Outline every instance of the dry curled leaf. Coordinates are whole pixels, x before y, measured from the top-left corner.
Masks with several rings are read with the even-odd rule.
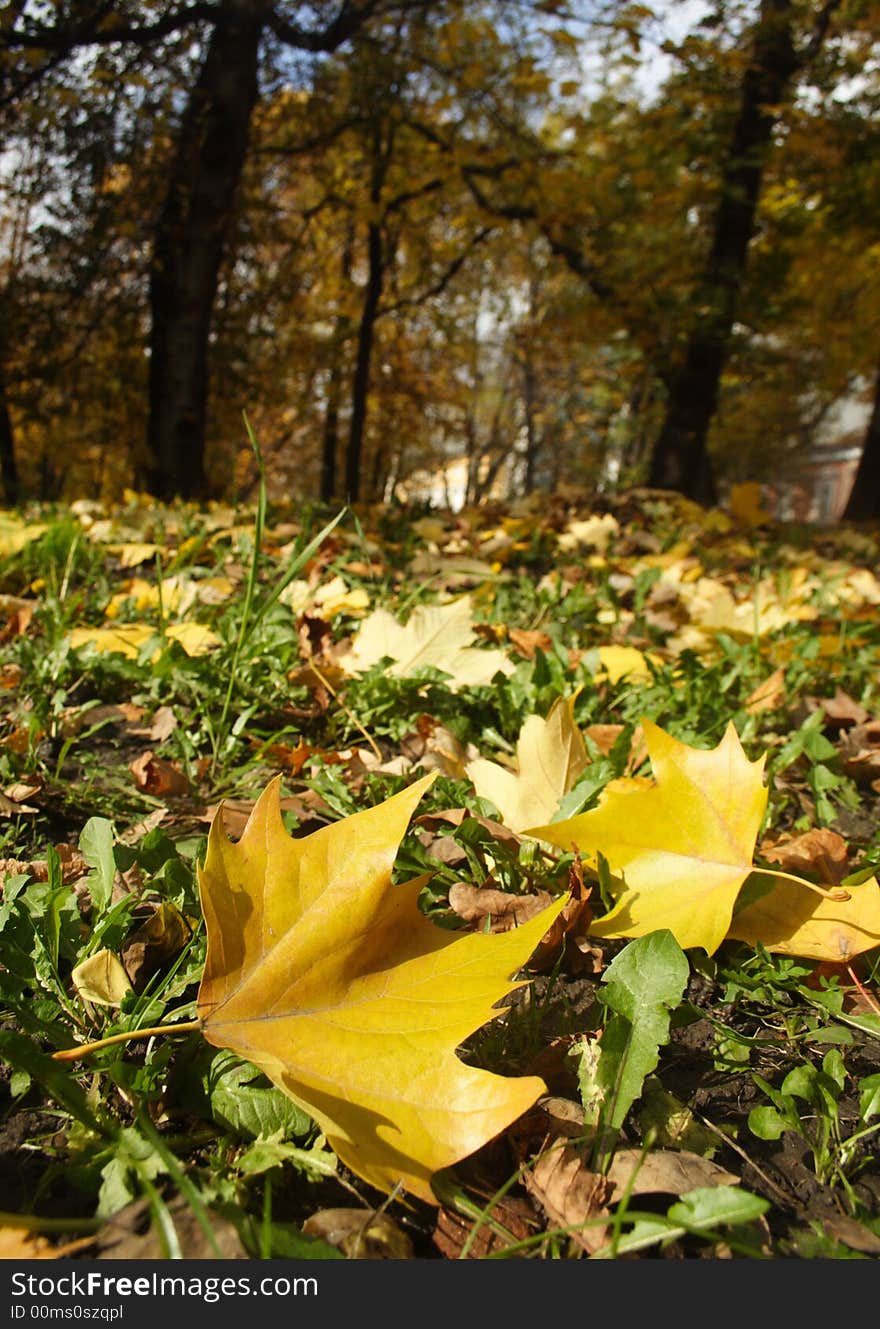
[[[320,1210],[308,1217],[302,1224],[303,1234],[320,1238],[340,1250],[351,1259],[414,1259],[412,1242],[406,1233],[387,1215],[369,1210],[342,1207]]]
[[[607,1205],[613,1194],[613,1184],[604,1176],[589,1170],[578,1150],[564,1136],[553,1139],[540,1153],[531,1167],[524,1169],[522,1176],[527,1190],[540,1204],[553,1224],[567,1229],[574,1240],[590,1254],[601,1248],[607,1239],[609,1212]]]
[[[552,904],[553,896],[543,891],[525,895],[517,895],[488,887],[479,887],[463,882],[456,882],[450,888],[448,896],[450,907],[466,922],[482,924],[488,921],[490,932],[503,932],[519,926]]]
[[[151,795],[159,797],[184,795],[190,791],[189,781],[178,765],[156,756],[152,750],[148,750],[128,765],[138,788]]]
[[[801,875],[806,875],[828,885],[837,885],[848,873],[848,852],[846,843],[840,835],[828,828],[814,828],[809,831],[795,837],[782,837],[770,843],[764,842],[760,847],[761,858],[786,870]]]

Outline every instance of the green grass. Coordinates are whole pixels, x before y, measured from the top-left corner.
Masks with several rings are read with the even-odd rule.
[[[106,1046],[82,1065],[54,1062],[53,1051],[164,1023],[191,1023],[206,950],[196,877],[211,813],[221,799],[252,801],[277,771],[283,773],[287,826],[296,836],[382,801],[438,762],[442,771],[418,813],[462,813],[455,822],[413,823],[401,844],[394,879],[430,874],[419,903],[440,927],[461,925],[447,898],[458,880],[519,895],[566,890],[576,859],[499,833],[497,808],[477,796],[463,766],[474,756],[509,760],[524,721],[570,695],[593,762],[564,805],[567,816],[594,806],[610,780],[649,771],[629,764],[634,732],[645,716],[691,746],[714,747],[732,720],[751,759],[766,751],[770,796],[764,831],[834,830],[847,841],[851,874],[880,863],[878,789],[847,765],[841,730],[828,722],[821,704],[841,690],[868,715],[878,714],[880,635],[875,601],[852,590],[879,561],[874,533],[828,532],[822,559],[796,529],[720,530],[655,499],[602,551],[561,547],[557,532],[513,516],[490,575],[467,586],[487,644],[505,649],[516,668],[490,685],[453,689],[440,669],[397,678],[383,663],[354,678],[334,673],[335,657],[361,621],[350,605],[324,619],[312,593],[336,575],[403,621],[416,605],[461,592],[453,574],[412,572],[417,554],[444,555],[419,535],[415,512],[273,511],[262,489],[256,509],[236,512],[234,534],[208,509],[120,506],[91,526],[58,506],[27,513],[47,531],[0,560],[4,614],[0,708],[0,850],[6,861],[0,916],[1,1125],[24,1159],[9,1207],[55,1239],[93,1231],[136,1200],[145,1201],[161,1255],[180,1256],[179,1206],[189,1210],[207,1256],[230,1227],[250,1258],[294,1255],[336,1259],[341,1252],[301,1230],[311,1212],[344,1199],[369,1209],[384,1202],[340,1167],[312,1120],[245,1062],[210,1047],[194,1032]],[[650,1152],[688,1138],[737,1177],[713,1194],[618,1194],[593,1258],[736,1255],[746,1258],[871,1258],[880,1246],[878,1147],[878,952],[833,970],[729,942],[715,955],[687,954],[688,981],[670,1011],[671,1024],[614,1121],[612,1144],[597,1151],[587,1118],[581,1143],[586,1166],[605,1171],[618,1145]],[[461,1052],[497,1072],[544,1074],[553,1093],[586,1107],[572,1051],[607,1018],[600,983],[623,943],[607,942],[576,954],[570,948]],[[460,1257],[587,1258],[577,1221],[559,1221],[523,1180],[532,1163],[500,1145],[437,1183],[465,1230]],[[796,603],[814,617],[788,617],[766,632],[705,628],[686,596],[700,578],[719,578],[742,599],[768,574],[785,596],[806,569],[811,582]],[[107,604],[137,576],[155,585],[176,574],[186,578],[184,611],[164,594],[141,608],[132,594],[112,622],[146,624],[149,635],[131,657],[70,644],[71,630],[104,625]],[[106,949],[136,978],[116,1005],[87,1000],[71,978],[79,964]],[[431,1208],[392,1200],[385,1212],[412,1234],[419,1257],[438,1258]],[[637,646],[649,657],[644,675],[604,680],[598,650],[613,643]],[[136,780],[131,767],[148,750],[182,777],[176,793]],[[216,635],[212,649],[192,655],[168,633],[179,621],[197,622]],[[754,691],[779,667],[784,677],[772,707],[753,706]],[[140,566],[125,567],[125,545],[155,541],[162,550]],[[506,1216],[511,1196],[532,1206],[526,1233]],[[466,555],[485,560],[480,514],[475,514]],[[621,727],[607,751],[589,733],[596,725]],[[517,651],[515,633],[545,633],[530,655]],[[307,607],[294,612],[284,593],[303,580]],[[675,595],[667,571],[677,557],[685,591]],[[811,1192],[811,1206],[796,1203],[796,1182]]]

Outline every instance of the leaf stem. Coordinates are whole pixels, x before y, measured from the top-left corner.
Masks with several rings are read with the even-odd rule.
[[[341,709],[351,722],[365,738],[378,760],[382,761],[382,753],[374,739],[349,708],[340,698],[338,692],[322,672],[312,658],[306,663],[337,703]]]
[[[796,875],[784,871],[761,867],[753,869],[756,874],[787,880],[816,893],[829,900],[836,902],[843,902],[851,899],[850,892],[840,887],[826,888]]]
[[[142,1038],[165,1034],[198,1031],[201,1027],[201,1021],[195,1021],[155,1026],[127,1031],[95,1041],[60,1050],[52,1054],[53,1060],[66,1061],[77,1060],[93,1052],[107,1047]]]

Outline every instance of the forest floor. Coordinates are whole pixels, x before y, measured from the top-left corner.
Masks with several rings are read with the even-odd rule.
[[[872,1259],[880,1253],[880,531],[866,527],[809,528],[771,520],[747,486],[723,510],[704,510],[667,492],[558,496],[461,512],[157,505],[142,495],[107,508],[91,501],[0,515],[0,1258]],[[292,1058],[272,1079],[210,1026],[217,991],[258,946],[248,919],[263,920],[256,1019],[273,1003],[266,960],[274,882],[306,902],[321,898],[328,957],[317,996],[343,1016],[380,969],[389,992],[412,960],[458,1038],[427,1032],[428,1059],[450,1072],[432,1080],[431,1127],[400,1124],[398,1153],[374,1125],[421,1072],[399,1006],[383,996],[363,1044],[363,1084],[352,1067],[352,1046],[332,1020],[318,1041],[319,1072]],[[367,963],[351,922],[357,900],[332,907],[341,871],[348,889],[388,898],[414,878],[420,928],[380,924],[387,950]],[[456,1114],[495,1107],[447,1166],[434,1165]],[[69,1061],[52,1054],[163,1024],[182,1030],[103,1045]],[[299,915],[286,919],[299,954],[310,945]],[[463,982],[469,960],[485,978],[482,998]]]

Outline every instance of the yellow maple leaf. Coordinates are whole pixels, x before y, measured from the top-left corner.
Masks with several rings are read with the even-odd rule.
[[[647,656],[641,651],[634,647],[618,645],[608,645],[598,647],[600,667],[595,676],[597,681],[607,680],[613,685],[628,675],[633,678],[651,678],[649,659],[658,662],[658,657],[654,655]]]
[[[764,757],[752,763],[746,757],[732,723],[716,748],[708,751],[690,748],[645,718],[642,725],[655,780],[614,780],[605,788],[597,807],[568,820],[530,829],[527,833],[567,849],[577,847],[595,864],[600,852],[607,861],[611,874],[623,880],[612,911],[591,924],[591,934],[604,937],[634,937],[667,927],[683,948],[699,946],[713,953],[727,934],[739,889],[751,871],[755,845],[769,795],[762,779]]]
[[[731,487],[728,506],[731,516],[741,525],[753,527],[768,523],[773,520],[772,513],[762,507],[762,486],[757,482],[750,481],[735,484]]]
[[[146,624],[120,624],[110,627],[95,627],[75,628],[70,632],[69,643],[73,650],[91,644],[99,654],[121,654],[131,659],[137,659],[143,644],[158,633],[156,628]],[[195,622],[168,625],[165,631],[168,638],[177,640],[188,655],[195,656],[203,654],[220,643],[219,636],[206,626]],[[152,659],[157,659],[161,651],[157,649]]]
[[[574,721],[574,698],[558,698],[553,704],[546,718],[536,715],[528,716],[521,729],[516,748],[517,770],[509,770],[483,757],[467,763],[466,772],[479,796],[490,799],[499,810],[506,825],[517,832],[541,818],[548,820],[554,815],[561,799],[573,786],[589,762],[584,740]]]
[[[394,660],[388,672],[395,676],[406,676],[423,667],[432,666],[450,675],[450,688],[488,684],[496,673],[511,674],[515,667],[501,650],[475,648],[471,643],[475,640],[470,597],[464,596],[448,604],[418,606],[404,627],[385,609],[374,610],[360,625],[349,652],[341,656],[337,662],[349,673],[356,674],[365,671],[385,657]]]
[[[727,936],[754,945],[761,944],[768,951],[824,962],[845,962],[862,953],[880,945],[880,886],[873,876],[860,884],[846,888],[849,898],[841,900],[820,896],[803,887],[797,880],[776,879],[767,893],[745,905],[734,914]],[[757,871],[754,878],[771,880],[769,874]]]
[[[435,777],[432,773],[383,803],[293,840],[281,822],[278,779],[263,792],[237,844],[227,838],[219,814],[212,823],[206,860],[198,875],[207,933],[207,960],[198,998],[199,1019],[205,1039],[252,1062],[317,1121],[339,1158],[366,1181],[387,1192],[397,1184],[434,1204],[430,1175],[467,1156],[511,1124],[547,1089],[538,1077],[507,1078],[464,1064],[455,1054],[456,1046],[500,1011],[495,1004],[517,984],[511,981],[562,908],[564,897],[510,933],[457,935],[432,924],[416,905],[424,877],[395,887],[390,879],[397,849],[415,805]]]
[[[26,523],[14,514],[5,513],[0,515],[0,558],[9,557],[17,553],[29,543],[39,538],[49,529],[46,523]]]

